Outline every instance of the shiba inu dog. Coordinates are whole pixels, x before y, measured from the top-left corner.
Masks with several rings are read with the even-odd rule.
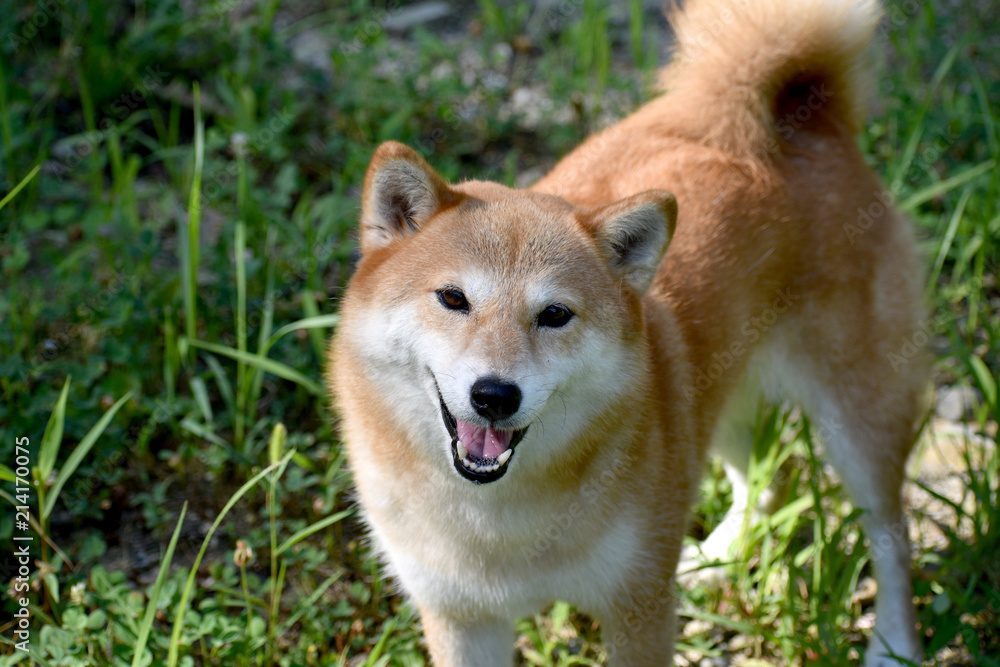
[[[391,141],[376,150],[363,185],[360,227],[361,261],[344,297],[328,373],[366,522],[389,571],[418,605],[432,658],[437,665],[510,665],[514,620],[562,598],[599,620],[611,663],[622,665],[672,665],[675,579],[688,510],[712,445],[737,483],[748,467],[755,405],[794,399],[816,420],[827,424],[825,450],[862,515],[878,585],[875,628],[865,659],[868,666],[897,665],[896,656],[920,662],[900,488],[925,385],[925,363],[916,355],[899,362],[899,342],[920,329],[923,314],[921,266],[911,232],[854,144],[864,105],[863,55],[880,12],[874,0],[692,0],[672,15],[679,50],[662,78],[666,93],[583,143],[528,191],[488,182],[446,183],[416,152]],[[726,536],[712,535],[705,544],[716,549]]]

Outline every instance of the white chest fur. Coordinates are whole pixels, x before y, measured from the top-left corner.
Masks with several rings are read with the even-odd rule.
[[[412,506],[391,519],[380,513],[378,524],[369,520],[376,543],[385,558],[391,572],[409,593],[426,605],[463,614],[489,610],[490,614],[513,619],[534,613],[556,599],[567,601],[588,612],[599,613],[642,557],[638,517],[620,514],[597,519],[599,506],[577,499],[557,510],[520,505],[509,497],[499,504],[470,501],[479,487],[470,487],[464,501],[442,494],[433,499],[426,497],[417,502],[424,511]]]

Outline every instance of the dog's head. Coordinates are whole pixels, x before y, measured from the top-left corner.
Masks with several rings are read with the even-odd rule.
[[[614,401],[632,389],[643,363],[642,317],[639,300],[651,283],[674,228],[677,204],[668,192],[648,191],[597,209],[580,209],[555,196],[514,189],[487,182],[448,183],[411,149],[390,141],[376,151],[364,182],[360,234],[362,258],[345,300],[341,344],[348,344],[402,430],[411,433],[427,454],[472,482],[490,483],[504,476],[517,458],[524,465],[551,465]]]

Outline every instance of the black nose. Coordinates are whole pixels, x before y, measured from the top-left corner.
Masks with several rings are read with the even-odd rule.
[[[517,385],[494,378],[486,377],[477,380],[472,387],[471,394],[471,404],[478,414],[492,421],[498,421],[512,416],[518,411],[522,396],[521,392]]]

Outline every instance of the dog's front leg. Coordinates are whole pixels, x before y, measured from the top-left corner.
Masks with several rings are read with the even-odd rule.
[[[437,667],[510,667],[513,663],[514,625],[510,620],[493,618],[456,618],[421,606],[421,617],[433,664]]]
[[[608,664],[617,667],[660,667],[673,664],[673,659],[676,617],[673,579],[656,590],[644,592],[625,605],[618,606],[602,620],[602,641],[608,653]]]

